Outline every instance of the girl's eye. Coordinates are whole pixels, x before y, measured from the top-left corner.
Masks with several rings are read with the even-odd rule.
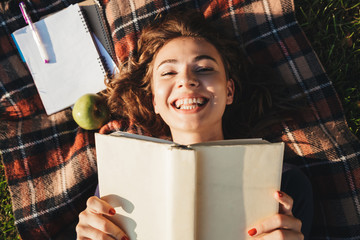
[[[211,67],[199,67],[201,68],[197,68],[196,71],[196,72],[201,73],[208,73],[213,71],[215,70]]]
[[[169,76],[174,75],[177,73],[173,71],[167,71],[169,72],[165,72],[161,73],[161,76]]]

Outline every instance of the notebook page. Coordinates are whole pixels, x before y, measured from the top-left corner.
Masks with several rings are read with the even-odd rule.
[[[105,80],[105,72],[91,34],[88,30],[81,14],[79,5],[75,4],[35,23],[35,24],[44,43],[50,59],[50,63],[45,64],[41,58],[29,26],[27,26],[14,32],[13,36],[16,40],[31,73],[46,111],[48,115],[61,110],[74,104],[79,97],[86,93],[95,93],[105,89],[104,78]]]

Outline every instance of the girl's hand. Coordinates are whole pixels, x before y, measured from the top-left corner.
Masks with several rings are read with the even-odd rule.
[[[254,239],[261,239],[266,240],[275,239],[280,240],[284,239],[291,240],[300,240],[304,239],[301,229],[302,224],[300,220],[294,217],[292,213],[293,199],[288,195],[279,191],[274,194],[275,199],[280,203],[279,213],[266,219],[258,224],[248,231],[249,236],[254,236]]]
[[[77,237],[78,240],[87,239],[94,239],[115,240],[128,240],[128,238],[120,228],[104,216],[112,216],[116,213],[113,207],[103,200],[97,197],[93,196],[88,199],[87,203],[87,207],[84,211],[79,214],[79,222],[76,227]]]

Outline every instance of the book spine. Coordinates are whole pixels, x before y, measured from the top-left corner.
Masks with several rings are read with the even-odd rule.
[[[172,147],[169,153],[168,169],[167,174],[168,174],[167,179],[169,179],[168,186],[168,203],[169,205],[167,209],[169,209],[167,223],[168,225],[166,229],[168,230],[167,239],[176,240],[195,240],[195,228],[196,186],[196,160],[195,151]]]

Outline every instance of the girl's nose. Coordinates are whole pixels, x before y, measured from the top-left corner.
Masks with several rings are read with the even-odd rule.
[[[182,87],[195,88],[199,86],[199,82],[195,74],[194,74],[190,71],[185,71],[184,74],[180,75],[179,77],[178,84],[177,82],[178,87]]]

